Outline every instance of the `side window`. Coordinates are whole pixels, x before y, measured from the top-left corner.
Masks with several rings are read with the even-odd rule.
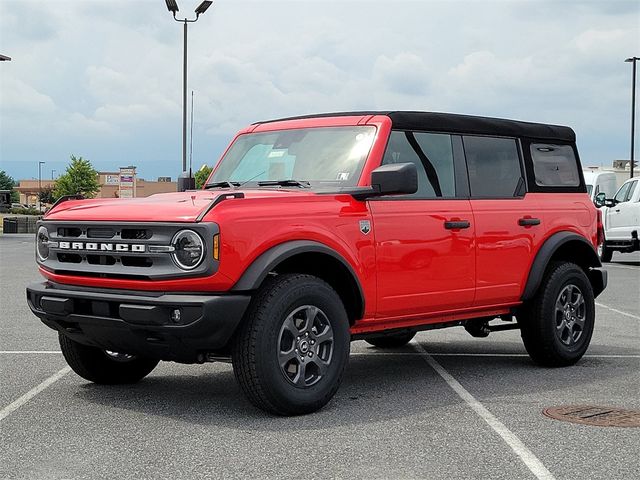
[[[382,164],[403,163],[413,163],[417,166],[418,178],[418,192],[407,197],[414,198],[449,198],[456,197],[453,152],[450,134],[442,134],[404,131],[392,131],[389,140],[385,153]]]
[[[516,195],[524,180],[516,140],[503,138],[486,137],[464,136],[463,140],[472,197],[512,198]]]
[[[536,143],[530,145],[530,150],[533,163],[536,184],[540,186],[571,186],[575,187],[580,185],[580,180],[577,163],[574,151],[572,147],[568,145],[556,145]]]
[[[616,194],[614,198],[619,203],[625,202],[631,186],[633,182],[629,182],[622,185]]]
[[[623,201],[627,202],[630,201],[633,196],[638,182],[636,181],[632,181],[634,182],[630,182],[630,186],[627,192]]]

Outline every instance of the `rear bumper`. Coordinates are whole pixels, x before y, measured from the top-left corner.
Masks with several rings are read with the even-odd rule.
[[[32,312],[48,326],[80,343],[109,350],[183,362],[196,362],[199,353],[220,351],[225,349],[248,307],[251,297],[246,295],[161,294],[161,293],[129,291],[104,291],[45,282],[32,284],[27,287],[27,300]]]
[[[640,240],[637,229],[631,232],[631,237],[613,239],[607,238],[605,241],[605,245],[613,250],[617,250],[624,253],[628,253],[640,250]]]
[[[606,270],[597,268],[592,268],[587,273],[594,292],[594,297],[598,297],[602,292],[606,288],[608,279],[608,275]]]

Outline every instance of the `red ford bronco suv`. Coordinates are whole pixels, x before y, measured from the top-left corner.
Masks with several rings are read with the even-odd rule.
[[[607,278],[595,251],[603,237],[600,216],[586,192],[573,131],[567,127],[450,114],[410,112],[360,112],[317,115],[257,123],[239,132],[220,160],[202,190],[132,199],[68,199],[55,205],[38,225],[36,259],[46,281],[27,287],[28,306],[46,325],[58,331],[63,356],[78,375],[93,382],[107,384],[136,382],[151,372],[160,360],[188,363],[231,360],[237,380],[253,405],[282,416],[313,412],[327,403],[338,389],[349,357],[350,341],[361,338],[380,348],[401,347],[420,330],[463,325],[473,336],[485,336],[494,330],[520,329],[526,350],[537,364],[553,367],[575,364],[587,350],[594,327],[594,298],[604,290]]]

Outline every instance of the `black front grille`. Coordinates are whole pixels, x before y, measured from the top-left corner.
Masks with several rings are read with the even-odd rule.
[[[116,261],[116,257],[109,255],[88,255],[86,256],[88,264],[97,265],[115,265]]]
[[[218,226],[210,223],[156,223],[78,222],[50,221],[44,220],[38,224],[46,227],[49,233],[49,257],[45,260],[38,260],[46,269],[58,274],[104,278],[150,279],[176,278],[209,274],[217,269],[217,264],[208,253],[200,266],[188,272],[180,268],[174,261],[169,247],[176,233],[180,230],[188,228],[197,232],[205,242],[205,251],[211,253],[213,246],[213,236],[219,232]]]
[[[57,229],[57,234],[59,237],[76,238],[81,236],[82,234],[82,229],[74,227],[62,227]]]
[[[59,262],[64,263],[81,263],[82,261],[82,256],[78,254],[64,253],[57,253],[57,258]]]
[[[153,266],[153,261],[151,258],[142,256],[137,257],[131,256],[122,256],[121,261],[123,266],[136,267],[142,267],[147,268]]]
[[[107,228],[93,227],[87,229],[87,238],[99,238],[108,239],[112,238],[116,235],[116,231],[112,228]]]
[[[121,239],[134,239],[136,240],[149,239],[152,237],[152,231],[147,229],[133,229],[123,228],[121,232]]]

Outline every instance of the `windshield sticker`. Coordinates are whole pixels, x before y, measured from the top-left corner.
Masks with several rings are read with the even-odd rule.
[[[337,176],[337,180],[344,181],[348,180],[350,175],[350,173],[348,172],[339,172]]]
[[[286,150],[272,150],[268,155],[269,158],[274,158],[283,157],[285,154]]]

